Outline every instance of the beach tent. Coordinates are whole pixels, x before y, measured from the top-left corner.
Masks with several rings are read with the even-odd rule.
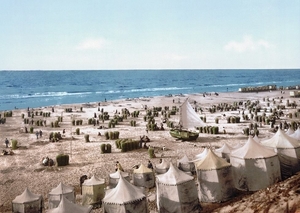
[[[161,160],[163,161],[159,164],[156,164],[155,167],[155,172],[158,174],[162,174],[167,172],[170,166],[170,162],[164,159]]]
[[[48,213],[69,213],[67,212],[74,213],[90,213],[92,210],[93,206],[83,206],[76,204],[72,202],[66,198],[64,197],[63,196],[59,204],[56,208],[49,209],[47,212]]]
[[[208,152],[208,148],[206,146],[203,151],[195,156],[196,157],[196,161],[197,160],[204,158],[207,154]]]
[[[219,148],[214,150],[214,151],[218,156],[226,159],[228,163],[229,161],[230,163],[230,154],[232,150],[233,150],[235,149],[228,144],[229,143],[224,143],[222,147]]]
[[[107,192],[102,202],[103,208],[103,212],[106,213],[136,213],[146,213],[148,212],[147,201],[145,194],[143,193],[143,189],[139,188],[140,187],[135,186],[129,182],[122,176],[120,176],[120,178],[116,187],[109,190]]]
[[[289,136],[296,139],[299,141],[300,141],[300,128],[298,128],[294,133]]]
[[[23,193],[15,198],[12,202],[12,212],[17,213],[31,213],[33,212],[38,213],[42,213],[43,209],[43,199],[42,195],[32,193],[28,188],[26,188]]]
[[[184,155],[181,159],[177,160],[177,167],[181,170],[187,173],[192,174],[195,172],[195,167],[193,162],[191,162],[187,156],[188,155]]]
[[[193,177],[180,170],[171,163],[170,162],[170,167],[168,171],[163,174],[157,175],[156,186],[156,191],[157,197],[156,197],[158,212],[174,212],[178,213],[191,212],[195,213],[200,211],[201,207],[199,201],[196,185]]]
[[[285,133],[288,135],[290,135],[294,133],[295,131],[290,127]]]
[[[253,138],[256,142],[260,143],[260,140],[256,134],[255,135]]]
[[[225,201],[229,199],[234,195],[235,191],[235,187],[233,182],[232,169],[231,164],[226,161],[227,160],[218,156],[209,148],[207,155],[202,159],[194,162],[197,174],[199,198],[201,202],[220,202]]]
[[[233,174],[235,186],[238,189],[244,191],[255,191],[266,188],[271,185],[281,180],[280,165],[279,160],[277,154],[274,150],[264,146],[257,142],[250,136],[244,146],[235,150],[231,151],[230,161],[232,165]]]
[[[52,189],[48,195],[49,209],[54,208],[56,208],[59,204],[63,196],[64,197],[65,197],[72,202],[75,203],[75,194],[74,187],[70,186],[68,186],[60,182],[58,186],[56,188]]]
[[[194,156],[196,157],[189,162],[193,163],[194,163],[194,162],[204,158],[207,154],[208,152],[208,148],[205,147],[203,151],[200,153]]]
[[[136,186],[148,188],[151,188],[155,186],[155,176],[153,171],[145,166],[146,165],[140,164],[139,168],[133,170],[133,184]]]
[[[129,173],[118,170],[116,172],[109,174],[109,187],[112,188],[116,186],[117,185],[121,175],[123,177],[128,181],[130,181],[130,178]]]
[[[89,179],[85,180],[83,184],[82,185],[82,205],[87,206],[85,205],[90,205],[101,204],[101,202],[104,196],[105,192],[105,181],[104,179],[100,179],[96,178],[94,175]]]
[[[285,179],[295,174],[299,171],[300,171],[300,144],[298,140],[294,138],[287,135],[283,130],[279,129],[278,130],[274,136],[269,139],[261,141],[261,143],[265,146],[275,148],[279,158],[281,170],[282,178]]]

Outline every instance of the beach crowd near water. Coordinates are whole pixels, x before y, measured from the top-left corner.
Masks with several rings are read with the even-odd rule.
[[[214,151],[226,144],[236,148],[243,147],[249,139],[255,136],[258,141],[270,140],[280,129],[286,134],[296,132],[300,124],[300,107],[299,88],[293,86],[292,89],[281,88],[261,91],[185,94],[116,100],[77,104],[59,105],[38,108],[16,109],[9,111],[2,111],[0,128],[2,144],[0,144],[4,154],[0,156],[0,212],[12,212],[12,201],[27,188],[33,193],[41,195],[43,199],[43,212],[50,211],[49,192],[61,183],[73,187],[75,193],[74,202],[79,205],[83,204],[82,183],[94,176],[105,181],[105,192],[109,190],[109,176],[119,170],[129,174],[128,180],[132,184],[133,171],[142,164],[147,166],[150,162],[154,170],[159,165],[161,160],[172,163],[176,167],[179,160],[186,156],[192,160],[206,149]],[[220,202],[204,202],[199,199],[200,212],[300,212],[300,174],[296,172],[289,176],[282,178],[267,187],[257,190],[237,190],[230,198]],[[179,123],[179,112],[165,118],[161,110],[153,117],[155,125],[161,128],[153,130],[149,128],[147,119],[148,113],[158,107],[164,109],[178,108],[187,98],[207,127],[217,127],[219,132],[215,133],[201,131],[196,141],[179,141],[169,135],[170,123]],[[117,147],[116,139],[108,139],[106,135],[118,132],[118,138],[142,142],[141,146],[126,152]],[[158,205],[156,186],[149,188],[144,188],[148,212],[158,212]],[[68,155],[69,165],[58,166],[56,160],[58,155]],[[112,118],[121,116],[126,111],[128,115],[113,125],[109,122]],[[199,184],[196,172],[191,174],[199,191]],[[111,147],[111,152],[103,153],[101,148],[104,143],[106,147]],[[104,212],[100,204],[90,212]],[[150,157],[149,148],[153,149],[154,155]],[[238,118],[239,122],[232,122],[232,118]],[[103,115],[107,116],[111,119],[104,119]],[[263,177],[256,177],[258,181]],[[300,165],[300,156],[297,157]],[[50,166],[50,159],[53,161]],[[298,142],[300,148],[300,138]]]

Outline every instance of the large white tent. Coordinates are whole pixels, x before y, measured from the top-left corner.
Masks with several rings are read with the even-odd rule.
[[[49,209],[47,212],[48,213],[69,213],[67,212],[74,213],[90,213],[92,210],[93,206],[83,206],[76,204],[72,202],[66,198],[64,197],[63,196],[59,204],[56,208]]]
[[[153,171],[145,166],[146,165],[141,164],[138,169],[134,169],[133,172],[133,184],[140,187],[151,188],[155,186],[155,176]]]
[[[257,142],[250,136],[244,146],[235,150],[231,152],[230,161],[232,165],[233,169],[233,174],[235,186],[238,189],[244,191],[255,191],[266,188],[271,185],[281,180],[280,165],[279,160],[277,154],[274,150],[269,148],[262,145]]]
[[[133,213],[137,212],[138,213],[146,213],[148,212],[147,201],[145,194],[144,194],[142,189],[136,186],[135,186],[129,182],[122,176],[120,176],[120,178],[116,187],[112,189],[108,190],[105,196],[102,201],[103,208],[103,212],[106,213],[125,213],[123,212]]]
[[[226,162],[230,162],[230,154],[232,150],[233,150],[235,149],[228,144],[229,143],[224,143],[222,147],[219,148],[214,150],[216,154],[220,157],[224,158],[228,161]]]
[[[299,141],[300,141],[300,128],[298,128],[294,133],[289,136],[296,139]]]
[[[103,179],[99,179],[94,176],[94,175],[89,179],[85,180],[83,184],[82,185],[82,205],[86,206],[87,205],[94,205],[101,204],[101,202],[105,194],[105,180]]]
[[[294,133],[295,131],[290,127],[285,133],[288,135],[290,135]]]
[[[178,213],[191,212],[196,212],[194,213],[200,212],[201,208],[198,197],[196,185],[193,177],[180,170],[171,163],[170,162],[170,167],[168,171],[163,174],[157,175],[156,186],[157,202],[158,212],[174,212]]]
[[[117,185],[121,175],[123,177],[128,181],[130,181],[130,178],[129,173],[118,170],[116,172],[109,174],[109,187],[112,188],[116,186]]]
[[[43,209],[43,199],[42,195],[32,193],[27,187],[22,194],[17,196],[16,197],[12,202],[12,212],[21,213],[30,213],[34,212],[38,213],[42,213]]]
[[[188,173],[193,174],[195,171],[195,167],[193,162],[191,162],[187,156],[188,155],[184,155],[181,159],[177,160],[177,167],[181,170]]]
[[[203,158],[207,155],[208,151],[208,149],[206,146],[203,151],[195,156],[197,158],[194,160],[198,160]]]
[[[283,130],[279,129],[278,130],[274,136],[269,139],[265,140],[262,140],[261,143],[265,146],[274,148],[278,154],[280,165],[282,178],[285,179],[295,174],[299,171],[300,171],[300,144],[298,140],[286,134]]]
[[[167,172],[170,166],[170,162],[164,159],[162,159],[162,162],[158,164],[155,165],[155,172],[158,174],[162,174]]]
[[[75,203],[75,194],[74,187],[65,185],[61,181],[58,186],[50,191],[48,195],[49,209],[54,208],[56,208],[59,204],[63,196],[64,197],[65,197],[72,202]]]
[[[234,195],[235,191],[234,182],[233,184],[232,168],[231,164],[226,161],[227,160],[218,156],[209,148],[207,155],[202,159],[194,162],[197,174],[198,185],[199,189],[199,195],[200,201],[205,202],[220,202],[225,201],[229,199]]]

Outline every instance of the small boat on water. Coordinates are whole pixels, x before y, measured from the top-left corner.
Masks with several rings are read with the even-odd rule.
[[[197,126],[198,127],[205,126],[204,122],[203,122],[188,101],[188,99],[186,99],[182,105],[180,107],[180,111],[179,128],[172,128],[170,131],[170,135],[175,138],[179,139],[183,141],[192,141],[197,139],[199,135],[199,131],[195,131]]]

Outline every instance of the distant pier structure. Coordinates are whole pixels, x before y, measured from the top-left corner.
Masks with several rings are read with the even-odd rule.
[[[253,92],[266,91],[277,90],[277,86],[275,85],[265,85],[267,86],[263,86],[249,87],[245,87],[239,88],[239,92]]]
[[[292,86],[285,86],[287,87],[282,86],[278,87],[275,85],[267,85],[265,86],[249,87],[245,87],[239,88],[239,92],[254,92],[267,91],[280,90],[284,93],[283,89],[284,90],[290,90],[290,97],[300,97],[300,85]]]

